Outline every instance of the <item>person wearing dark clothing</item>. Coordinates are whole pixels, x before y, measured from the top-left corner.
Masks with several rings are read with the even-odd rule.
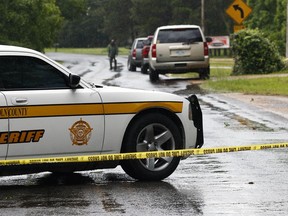
[[[114,70],[116,70],[117,66],[117,62],[116,57],[118,54],[118,48],[114,40],[111,40],[110,44],[108,46],[108,54],[110,65],[110,70],[112,70],[112,68],[113,70],[112,65],[114,61]]]

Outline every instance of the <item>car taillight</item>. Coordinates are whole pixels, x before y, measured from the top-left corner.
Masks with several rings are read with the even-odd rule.
[[[142,54],[143,58],[147,58],[148,56],[149,51],[150,47],[149,46],[145,46],[142,50]]]
[[[136,58],[136,49],[134,49],[132,53],[132,57],[135,58]]]
[[[209,50],[207,42],[204,42],[204,55],[207,56],[209,55]]]
[[[153,44],[151,48],[152,50],[151,49],[152,55],[153,56],[151,57],[156,58],[156,44]]]

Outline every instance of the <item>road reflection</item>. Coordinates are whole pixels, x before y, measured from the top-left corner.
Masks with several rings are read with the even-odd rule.
[[[50,214],[59,215],[76,215],[80,214],[91,215],[95,214],[110,215],[111,213],[131,215],[143,214],[148,215],[180,215],[184,214],[203,215],[202,207],[204,202],[202,196],[198,191],[177,189],[173,184],[164,181],[154,182],[147,182],[135,181],[123,173],[98,172],[85,172],[69,174],[60,174],[44,173],[36,175],[28,175],[24,179],[22,175],[9,181],[13,184],[0,185],[0,208],[2,213],[16,215],[25,212],[25,215],[46,215]]]

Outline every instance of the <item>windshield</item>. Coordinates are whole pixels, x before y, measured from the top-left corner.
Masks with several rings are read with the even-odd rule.
[[[158,34],[157,43],[175,43],[194,42],[203,42],[201,33],[200,32],[198,28],[191,28],[185,29],[181,28],[179,29],[166,29],[160,30]]]

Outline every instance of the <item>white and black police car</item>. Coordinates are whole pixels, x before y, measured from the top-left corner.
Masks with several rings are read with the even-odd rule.
[[[113,168],[120,165],[127,174],[136,179],[143,180],[161,180],[172,174],[183,157],[165,157],[130,160],[123,160],[61,163],[61,157],[154,151],[171,150],[193,148],[200,148],[203,144],[203,137],[202,114],[197,97],[193,95],[186,98],[172,94],[150,91],[136,90],[90,84],[81,79],[78,75],[73,74],[66,68],[39,52],[27,48],[0,45],[0,176],[32,173],[45,171],[54,172],[69,172],[108,168]],[[5,164],[4,161],[13,161],[22,159],[45,158],[58,157],[58,163]]]

